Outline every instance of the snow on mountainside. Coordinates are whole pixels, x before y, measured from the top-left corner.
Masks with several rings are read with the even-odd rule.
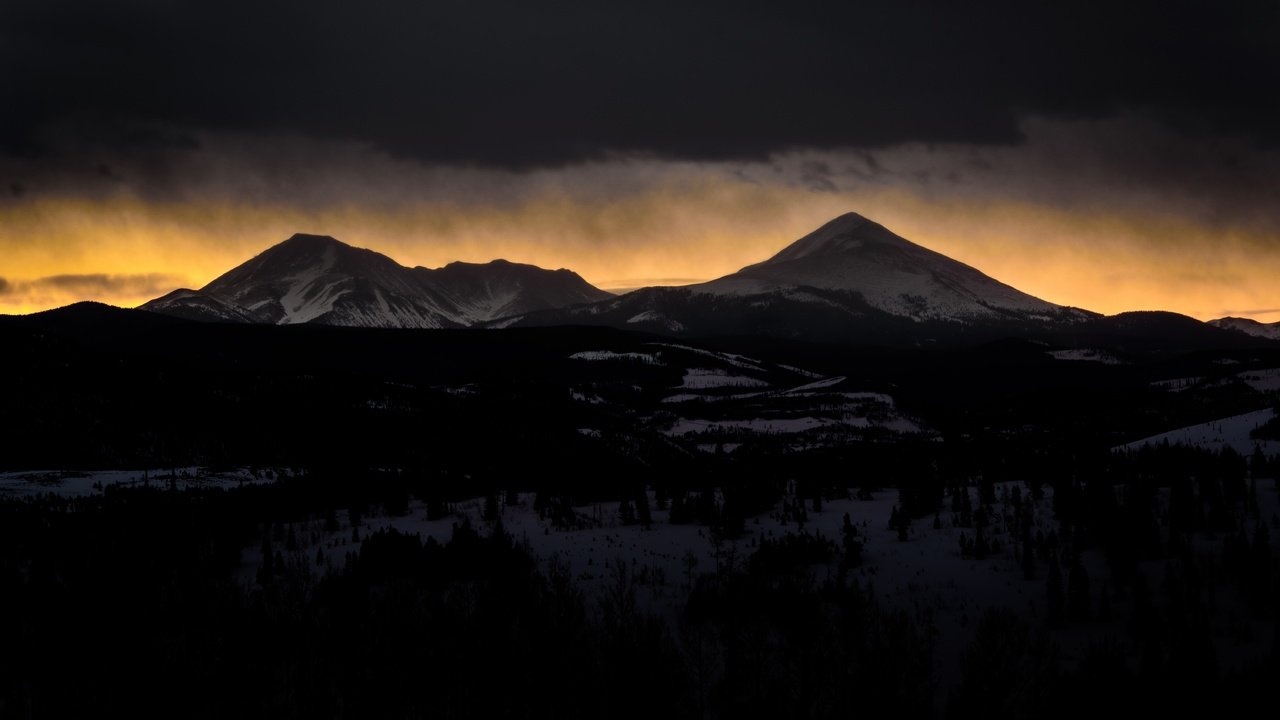
[[[1262,323],[1252,319],[1236,317],[1225,317],[1207,322],[1209,324],[1222,329],[1238,331],[1252,336],[1276,340],[1280,340],[1280,322],[1274,323]]]
[[[263,322],[273,324],[299,324],[313,322],[320,324],[395,327],[445,327],[457,325],[446,302],[435,294],[425,292],[410,272],[387,257],[369,250],[354,248],[329,237],[310,235],[295,235],[213,281],[202,291],[246,308]]]
[[[414,269],[424,274],[453,301],[461,317],[469,323],[483,322],[549,308],[556,308],[594,302],[613,297],[612,293],[597,289],[568,269],[548,270],[535,266],[498,259],[485,264],[454,262],[436,270]]]
[[[440,269],[408,268],[377,252],[350,246],[331,237],[299,234],[269,249],[211,282],[199,291],[180,290],[143,305],[141,309],[193,319],[280,324],[316,324],[371,327],[439,328],[468,326],[510,315],[601,300],[613,296],[592,286],[568,270],[551,270],[499,260],[484,264],[454,263]]]
[[[144,305],[142,309],[185,319],[210,322],[223,322],[252,323],[258,321],[253,314],[232,303],[196,290],[182,288],[171,292]]]
[[[882,226],[854,213],[848,213],[831,221],[787,247],[769,259],[721,279],[697,287],[699,292],[715,294],[753,294],[778,288],[811,288],[859,294],[870,307],[895,315],[919,320],[930,319],[952,320],[975,318],[997,318],[1013,314],[1028,318],[1047,319],[1058,317],[1065,309],[1029,295],[997,281],[971,267],[903,239]]]

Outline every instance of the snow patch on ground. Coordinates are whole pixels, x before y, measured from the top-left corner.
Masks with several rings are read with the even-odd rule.
[[[876,428],[902,434],[917,433],[923,431],[916,422],[900,415],[875,416],[856,412],[844,412],[832,417],[809,415],[793,417],[718,419],[679,418],[669,427],[661,432],[672,437],[719,432],[731,432],[736,431],[768,435],[797,434],[819,429],[841,427],[864,429]]]
[[[696,394],[683,393],[669,396],[662,399],[661,403],[678,403],[706,399],[705,396]]]
[[[1198,385],[1204,382],[1205,378],[1200,376],[1194,377],[1176,378],[1154,381],[1149,384],[1153,387],[1160,388],[1173,392],[1180,392]]]
[[[1240,373],[1236,376],[1256,391],[1264,393],[1275,393],[1280,392],[1280,368],[1257,370]]]
[[[278,470],[241,468],[216,470],[192,466],[188,467],[141,470],[101,470],[79,471],[44,470],[0,473],[0,496],[26,496],[50,493],[70,497],[101,494],[107,486],[168,488],[175,485],[178,490],[192,488],[228,488],[274,482]]]
[[[783,394],[801,393],[814,390],[832,387],[845,381],[845,376],[835,376],[792,388],[783,392]]]
[[[651,365],[657,365],[662,364],[655,354],[628,352],[621,353],[601,350],[602,351],[586,351],[575,353],[569,356],[570,359],[588,361],[613,361],[636,362]]]
[[[686,327],[681,323],[655,311],[650,310],[639,313],[633,316],[626,321],[629,324],[649,323],[656,324],[669,330],[675,332],[683,331]]]
[[[744,388],[759,387],[769,387],[768,383],[754,378],[738,375],[731,375],[723,370],[700,368],[690,368],[685,373],[681,387],[685,389],[703,389],[727,387],[740,387]]]
[[[1051,351],[1046,353],[1057,360],[1093,362],[1108,365],[1120,365],[1125,363],[1107,350],[1082,348]]]
[[[760,371],[765,368],[760,361],[739,354],[718,352],[682,345],[666,343],[649,343],[649,345],[672,348],[716,359],[736,367],[747,370]]]
[[[768,419],[764,418],[716,420],[680,419],[664,433],[673,436],[680,436],[692,433],[701,433],[720,430],[744,430],[759,434],[793,434],[840,423],[836,420],[825,418],[806,417]]]
[[[778,367],[800,375],[804,377],[816,379],[823,376],[819,373],[813,372],[796,367],[787,365],[779,365]]]
[[[588,394],[575,389],[570,389],[571,398],[575,401],[594,405],[607,403],[604,399],[595,394]]]

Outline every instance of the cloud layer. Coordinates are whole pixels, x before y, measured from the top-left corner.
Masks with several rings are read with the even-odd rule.
[[[106,5],[88,0],[17,0],[0,9],[0,86],[7,101],[0,136],[11,153],[63,154],[71,161],[101,146],[136,150],[192,147],[202,131],[268,136],[286,134],[364,142],[395,155],[424,161],[509,167],[556,165],[620,153],[687,159],[759,159],[794,148],[881,147],[908,142],[1017,143],[1021,117],[1098,118],[1123,110],[1142,112],[1192,132],[1235,135],[1273,144],[1280,133],[1280,112],[1267,93],[1280,68],[1275,39],[1280,11],[1274,3],[1167,2],[1077,3],[864,1],[859,3],[667,2],[388,2],[201,0],[184,3],[124,0]]]
[[[86,274],[65,274],[15,281],[0,277],[0,311],[6,306],[38,308],[55,307],[86,299],[103,299],[125,304],[135,304],[158,296],[182,284],[184,280],[181,276],[158,273],[112,275],[100,273]]]

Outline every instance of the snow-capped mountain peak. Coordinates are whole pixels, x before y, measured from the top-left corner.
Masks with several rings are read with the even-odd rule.
[[[1000,283],[972,267],[904,239],[883,226],[855,213],[847,213],[834,219],[785,248],[767,260],[744,268],[736,273],[694,288],[713,294],[746,295],[770,292],[795,293],[798,289],[809,288],[857,296],[874,310],[918,321],[992,319],[1004,317],[1059,317],[1066,309]]]
[[[486,263],[453,263],[441,269],[408,268],[375,251],[354,247],[327,235],[296,234],[212,281],[200,290],[168,295],[143,305],[143,309],[191,318],[283,324],[308,323],[349,326],[434,328],[467,326],[509,315],[600,300],[613,296],[590,285],[575,274],[565,270],[551,271],[503,260]]]
[[[889,232],[886,228],[856,213],[849,212],[835,218],[814,231],[784,248],[769,259],[756,265],[779,264],[807,257],[845,253],[858,250],[868,243],[882,242],[905,241]]]

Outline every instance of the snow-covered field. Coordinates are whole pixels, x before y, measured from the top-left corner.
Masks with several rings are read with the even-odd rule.
[[[685,373],[681,387],[683,389],[704,389],[728,387],[753,388],[768,387],[768,383],[758,379],[743,375],[732,375],[723,370],[702,368],[690,368]]]
[[[841,424],[838,420],[804,416],[787,418],[764,418],[717,420],[716,421],[682,418],[677,421],[663,433],[672,436],[681,436],[691,433],[700,433],[721,430],[745,430],[753,433],[768,434],[779,434],[798,433],[818,428]]]
[[[675,349],[716,359],[739,368],[747,370],[759,371],[765,369],[760,361],[738,354],[712,351],[683,345],[668,343],[648,343],[648,345]],[[797,370],[797,372],[805,372]]]
[[[1206,378],[1199,376],[1194,377],[1176,378],[1153,381],[1149,384],[1153,387],[1159,388],[1173,392],[1181,392],[1199,386]]]
[[[1048,351],[1049,355],[1058,360],[1095,362],[1110,365],[1118,365],[1124,362],[1108,351],[1097,349],[1065,349],[1067,350]]]
[[[647,323],[656,324],[673,332],[682,332],[685,328],[683,324],[660,313],[653,311],[644,311],[631,317],[626,321],[628,324]]]
[[[1280,393],[1280,368],[1265,368],[1267,369],[1250,370],[1237,373],[1234,377],[1259,393],[1268,394]],[[1173,392],[1180,392],[1191,389],[1200,389],[1227,385],[1235,381],[1230,376],[1211,380],[1203,376],[1188,377],[1165,379],[1151,382],[1151,386],[1160,388]]]
[[[643,364],[656,365],[661,364],[660,360],[654,354],[627,352],[622,353],[601,350],[599,351],[586,351],[575,353],[569,356],[572,359],[586,361],[613,361],[638,362]]]
[[[72,471],[49,470],[0,473],[0,496],[19,496],[52,493],[70,497],[96,494],[111,486],[152,487],[166,488],[175,485],[180,490],[188,488],[229,488],[273,482],[279,472],[273,469],[260,469],[241,468],[218,470],[200,467],[180,467],[143,470]]]
[[[1280,368],[1273,368],[1259,370],[1247,371],[1237,374],[1239,378],[1255,390],[1264,393],[1280,393]]]

